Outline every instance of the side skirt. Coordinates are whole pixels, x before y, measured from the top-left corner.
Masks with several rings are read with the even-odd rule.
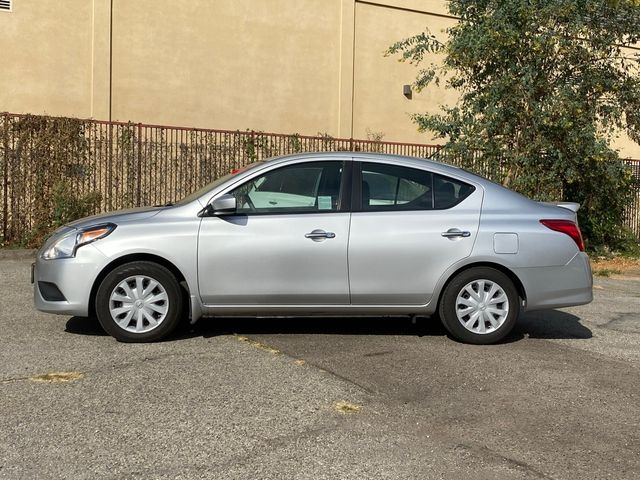
[[[339,315],[354,316],[381,315],[380,316],[410,315],[431,316],[435,310],[430,304],[425,305],[203,305],[202,310],[202,316],[208,317],[219,316],[333,316]]]

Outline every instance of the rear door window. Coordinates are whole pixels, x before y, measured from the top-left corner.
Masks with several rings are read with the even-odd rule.
[[[432,187],[432,174],[427,171],[392,165],[373,163],[362,163],[362,177],[361,190],[362,198],[361,209],[367,211],[406,210],[427,210],[433,208]]]

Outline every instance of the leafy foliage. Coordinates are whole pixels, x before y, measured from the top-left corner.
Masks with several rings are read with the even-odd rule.
[[[51,222],[48,226],[49,230],[57,228],[74,220],[91,215],[99,209],[101,203],[102,197],[99,192],[91,192],[83,195],[78,193],[66,182],[60,182],[53,186],[52,201],[53,210],[50,215],[51,217]]]
[[[626,48],[640,42],[640,2],[636,0],[510,0],[451,0],[449,4],[450,13],[460,18],[459,22],[448,30],[448,40],[442,43],[428,31],[393,44],[386,54],[401,54],[401,59],[421,66],[414,86],[419,90],[435,82],[442,82],[461,93],[456,105],[443,107],[440,113],[413,115],[420,130],[434,132],[436,137],[448,139],[447,152],[467,160],[462,164],[473,169],[475,152],[479,151],[503,184],[535,199],[576,201],[582,204],[578,220],[591,245],[609,244],[613,246],[619,241],[625,205],[629,201],[631,177],[610,145],[615,136],[624,131],[634,141],[640,143],[640,55],[637,50]],[[445,60],[440,64],[428,61],[434,53],[442,54]]]
[[[3,219],[6,236],[2,237],[0,245],[31,247],[38,246],[46,235],[59,226],[70,221],[96,212],[100,207],[101,195],[93,191],[82,193],[81,188],[93,175],[93,170],[87,159],[90,154],[85,132],[85,125],[81,120],[62,118],[52,120],[47,117],[26,115],[11,121],[5,115],[0,125],[0,135],[3,144],[0,155],[5,181],[4,206],[10,214]]]

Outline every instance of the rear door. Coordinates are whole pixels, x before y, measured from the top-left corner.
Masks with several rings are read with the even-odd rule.
[[[354,162],[353,205],[348,253],[351,303],[355,305],[423,305],[430,301],[437,281],[444,271],[458,261],[470,255],[477,234],[483,194],[481,189],[460,180],[408,166],[378,162]]]

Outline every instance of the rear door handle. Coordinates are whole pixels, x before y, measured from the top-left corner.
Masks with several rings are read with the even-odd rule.
[[[456,228],[452,228],[444,232],[442,232],[441,236],[448,238],[455,238],[459,237],[466,238],[471,236],[471,233],[468,231],[462,231]]]
[[[331,232],[327,232],[323,230],[319,229],[316,229],[311,232],[306,234],[305,233],[305,238],[308,238],[313,240],[328,239],[335,238],[335,233]]]

